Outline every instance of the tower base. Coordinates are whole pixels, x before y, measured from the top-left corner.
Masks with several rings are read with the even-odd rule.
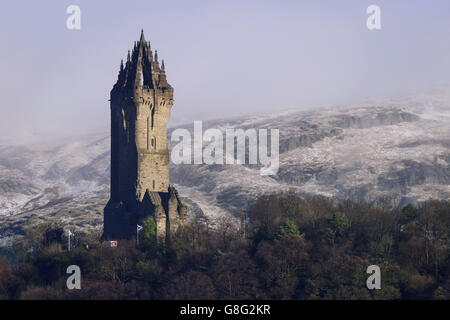
[[[133,203],[117,202],[110,200],[104,209],[104,231],[101,239],[102,241],[130,239],[137,236],[137,225],[149,217],[153,217],[155,224],[155,233],[158,241],[165,241],[173,233],[185,222],[186,214],[186,207],[182,204],[175,187],[170,186],[167,192],[152,192],[147,190],[141,202],[137,200]]]

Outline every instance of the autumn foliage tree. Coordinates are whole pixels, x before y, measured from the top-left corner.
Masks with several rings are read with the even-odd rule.
[[[69,254],[66,249],[59,226],[41,225],[14,244],[15,260],[14,264],[4,257],[0,258],[0,299],[264,299],[450,299],[450,201],[431,201],[399,208],[385,204],[355,203],[347,200],[337,204],[330,199],[322,197],[302,198],[293,192],[262,195],[240,218],[209,219],[207,215],[197,215],[165,244],[155,241],[153,220],[144,221],[138,248],[135,239],[121,241],[119,247],[111,248],[108,244],[97,241],[93,235],[85,235],[82,241],[90,243],[88,247],[75,244]],[[66,268],[74,263],[82,269],[82,290],[68,290],[66,286]],[[366,288],[367,268],[370,264],[379,266],[382,274],[382,290],[371,290]],[[243,215],[247,219],[243,225],[239,220]]]

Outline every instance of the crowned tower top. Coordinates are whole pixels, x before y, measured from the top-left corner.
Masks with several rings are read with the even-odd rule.
[[[152,89],[161,90],[164,92],[173,93],[173,88],[167,81],[164,62],[163,61],[161,67],[158,60],[158,54],[156,50],[154,56],[150,46],[150,42],[145,41],[144,31],[141,30],[140,40],[136,42],[131,53],[128,53],[127,61],[125,65],[121,62],[118,79],[111,93],[114,94],[122,93],[127,90],[132,96],[134,92],[144,89]]]

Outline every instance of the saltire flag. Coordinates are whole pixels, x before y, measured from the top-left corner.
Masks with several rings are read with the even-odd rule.
[[[137,231],[139,231],[143,229],[143,227],[139,225],[137,225]]]
[[[69,230],[68,231],[68,235],[70,236],[74,236],[74,233]]]

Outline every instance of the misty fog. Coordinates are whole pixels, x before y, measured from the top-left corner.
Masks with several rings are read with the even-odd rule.
[[[4,2],[0,3],[1,71],[0,142],[30,142],[38,139],[109,130],[109,93],[117,78],[120,62],[138,39],[142,27],[152,47],[165,62],[168,80],[175,90],[175,101],[171,117],[171,125],[200,120],[259,113],[275,113],[287,109],[316,108],[327,105],[339,105],[379,96],[424,89],[450,83],[450,1],[330,1],[205,1],[94,1],[76,1],[81,9],[81,30],[68,30],[66,25],[68,1],[26,1]],[[368,30],[366,8],[374,3],[381,7],[381,30]]]

